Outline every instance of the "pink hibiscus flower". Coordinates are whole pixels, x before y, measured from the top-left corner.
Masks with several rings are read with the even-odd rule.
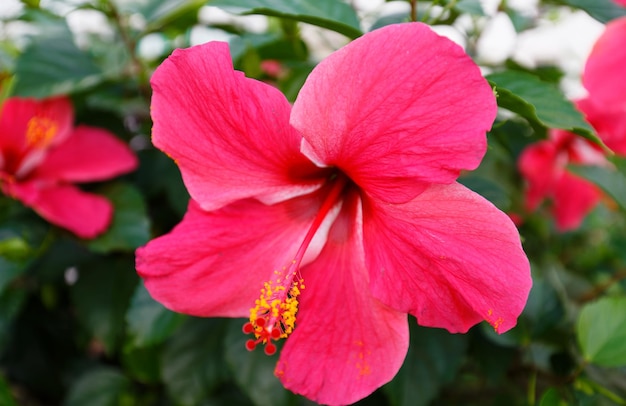
[[[579,107],[605,144],[617,154],[626,156],[626,45],[626,17],[611,21],[607,24],[604,32],[595,44],[587,60],[583,76],[583,83],[588,92],[587,98],[579,102]]]
[[[602,149],[575,134],[561,130],[550,130],[549,139],[532,144],[523,151],[518,161],[518,169],[527,182],[526,199],[525,205],[527,210],[532,211],[536,210],[544,199],[552,199],[552,205],[551,210],[556,222],[557,228],[561,231],[571,230],[579,227],[584,218],[600,200],[602,196],[600,189],[592,183],[569,172],[566,168],[568,164],[601,165],[608,165]]]
[[[247,349],[263,344],[268,355],[276,352],[275,340],[287,337],[274,372],[286,388],[323,404],[344,404],[357,401],[392,379],[399,369],[408,349],[407,312],[415,316],[421,325],[445,328],[452,332],[463,332],[485,319],[500,333],[512,328],[524,306],[531,284],[528,261],[521,247],[518,232],[508,217],[485,199],[455,182],[461,170],[476,168],[486,151],[486,133],[496,116],[496,104],[492,90],[470,58],[458,46],[418,22],[389,26],[364,35],[325,59],[312,71],[292,108],[279,90],[234,71],[226,43],[214,42],[175,52],[157,70],[152,79],[153,143],[177,161],[193,200],[183,221],[170,232],[137,251],[137,269],[154,298],[175,311],[207,317],[250,317],[243,331],[253,335]]]
[[[83,238],[92,238],[106,230],[111,220],[113,208],[110,202],[103,197],[81,191],[71,183],[101,181],[131,171],[137,166],[137,159],[127,146],[110,133],[102,129],[83,126],[73,127],[73,109],[68,99],[59,97],[42,100],[14,98],[7,99],[0,108],[0,191],[32,208],[49,222],[64,228]]]

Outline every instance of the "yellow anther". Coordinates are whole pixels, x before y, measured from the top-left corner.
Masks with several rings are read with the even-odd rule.
[[[58,132],[58,126],[56,122],[48,118],[35,116],[28,121],[26,129],[26,138],[28,146],[38,148],[43,148],[49,145]]]

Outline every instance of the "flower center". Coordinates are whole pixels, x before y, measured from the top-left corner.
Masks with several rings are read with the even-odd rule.
[[[58,126],[56,122],[48,118],[35,116],[28,121],[26,131],[26,139],[28,147],[40,148],[44,148],[49,145],[51,141],[58,132]]]
[[[289,265],[275,271],[273,279],[264,283],[259,299],[255,300],[255,304],[250,310],[250,321],[243,326],[243,332],[247,334],[254,334],[254,339],[249,339],[246,343],[246,348],[250,351],[254,350],[258,344],[265,344],[264,352],[268,355],[273,355],[277,349],[273,342],[287,337],[294,331],[299,302],[298,297],[305,286],[299,271],[302,260],[314,236],[326,217],[339,200],[348,181],[346,175],[334,173],[329,179],[331,185],[307,233],[294,258]]]

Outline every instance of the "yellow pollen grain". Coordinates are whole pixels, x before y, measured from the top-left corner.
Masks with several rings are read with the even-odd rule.
[[[280,331],[280,338],[285,338],[294,331],[299,302],[297,298],[304,286],[303,280],[301,279],[293,282],[288,292],[285,286],[281,285],[274,286],[271,281],[265,282],[263,287],[260,291],[261,295],[255,302],[255,306],[250,309],[250,322],[255,328],[255,335],[258,339],[265,328],[268,332],[276,328]],[[259,318],[264,318],[267,324],[260,328],[256,322]]]
[[[49,145],[58,132],[58,124],[54,121],[48,118],[35,116],[28,121],[26,129],[26,139],[28,147],[43,148]]]

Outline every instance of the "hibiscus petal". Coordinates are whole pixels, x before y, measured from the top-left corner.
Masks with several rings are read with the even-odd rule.
[[[583,76],[583,84],[588,91],[590,98],[604,105],[609,109],[626,109],[626,76],[623,71],[626,64],[626,48],[624,44],[626,37],[626,16],[612,21],[607,24],[604,32],[596,42],[587,60]]]
[[[584,113],[587,120],[594,128],[604,143],[617,154],[626,156],[626,105],[621,109],[612,108],[613,106],[605,106],[596,101],[586,98],[577,102],[577,106]]]
[[[513,327],[526,302],[531,285],[529,263],[522,249],[518,233],[510,218],[479,195],[456,183],[449,185],[434,185],[409,203],[398,205],[382,204],[371,199],[364,203],[364,237],[366,257],[374,296],[395,309],[412,313],[421,325],[445,328],[452,332],[464,332],[481,320],[487,320],[499,334]]]
[[[84,126],[79,126],[64,143],[53,149],[49,152],[32,177],[51,179],[57,179],[72,182],[84,182],[105,180],[130,171],[136,168],[138,164],[137,158],[128,146],[111,133],[103,129]]]
[[[311,175],[320,171],[299,152],[301,136],[289,125],[290,105],[284,96],[276,89],[266,84],[246,77],[233,69],[227,43],[212,42],[183,50],[176,50],[157,70],[152,78],[153,94],[151,110],[154,121],[153,143],[176,160],[191,196],[205,209],[215,209],[242,198],[256,197],[270,204],[312,190],[320,185],[320,180],[311,180]]]
[[[388,26],[374,31],[352,42],[320,63],[309,76],[299,94],[292,111],[291,123],[304,136],[303,152],[319,165],[338,166],[369,194],[384,201],[403,202],[410,200],[427,186],[423,183],[452,183],[461,169],[476,169],[486,150],[485,132],[489,130],[496,115],[496,102],[491,88],[477,67],[458,45],[436,34],[426,24],[409,23]]]
[[[259,295],[264,282],[270,280],[274,271],[291,262],[315,215],[319,201],[318,197],[308,195],[270,206],[251,199],[237,202],[213,212],[203,211],[196,202],[192,200],[183,221],[168,234],[154,240],[137,251],[137,271],[144,279],[147,288],[155,299],[174,311],[198,316],[217,317],[248,317],[250,309]]]
[[[526,208],[531,211],[536,209],[544,199],[549,196],[552,192],[557,179],[562,170],[557,167],[557,144],[552,140],[546,140],[537,142],[526,147],[519,156],[518,163],[518,167],[521,174],[527,182],[527,188],[525,192]]]
[[[371,296],[368,286],[368,277],[364,262],[360,224],[356,223],[357,201],[354,197],[344,205],[344,209],[331,228],[327,243],[319,257],[311,264],[302,269],[305,287],[300,296],[300,309],[297,315],[296,328],[283,347],[275,372],[286,388],[322,404],[350,404],[366,396],[393,378],[401,366],[408,348],[408,326],[406,314],[392,310]]]
[[[53,145],[61,143],[69,136],[73,122],[73,110],[69,100],[63,97],[40,100],[21,98],[9,98],[2,104],[0,114],[0,149],[4,157],[4,170],[14,174],[19,170],[23,160],[33,161],[28,164],[29,169],[36,165],[42,157],[42,151]],[[28,159],[27,155],[35,154],[34,158]]]
[[[83,238],[93,238],[106,230],[112,218],[113,208],[110,202],[104,197],[84,192],[74,186],[63,184],[38,189],[37,199],[28,204],[39,214],[51,223],[64,228]]]
[[[558,229],[562,231],[572,230],[578,228],[585,217],[601,199],[602,195],[597,186],[590,182],[567,172],[564,172],[555,185],[554,196],[554,205],[552,209]]]

